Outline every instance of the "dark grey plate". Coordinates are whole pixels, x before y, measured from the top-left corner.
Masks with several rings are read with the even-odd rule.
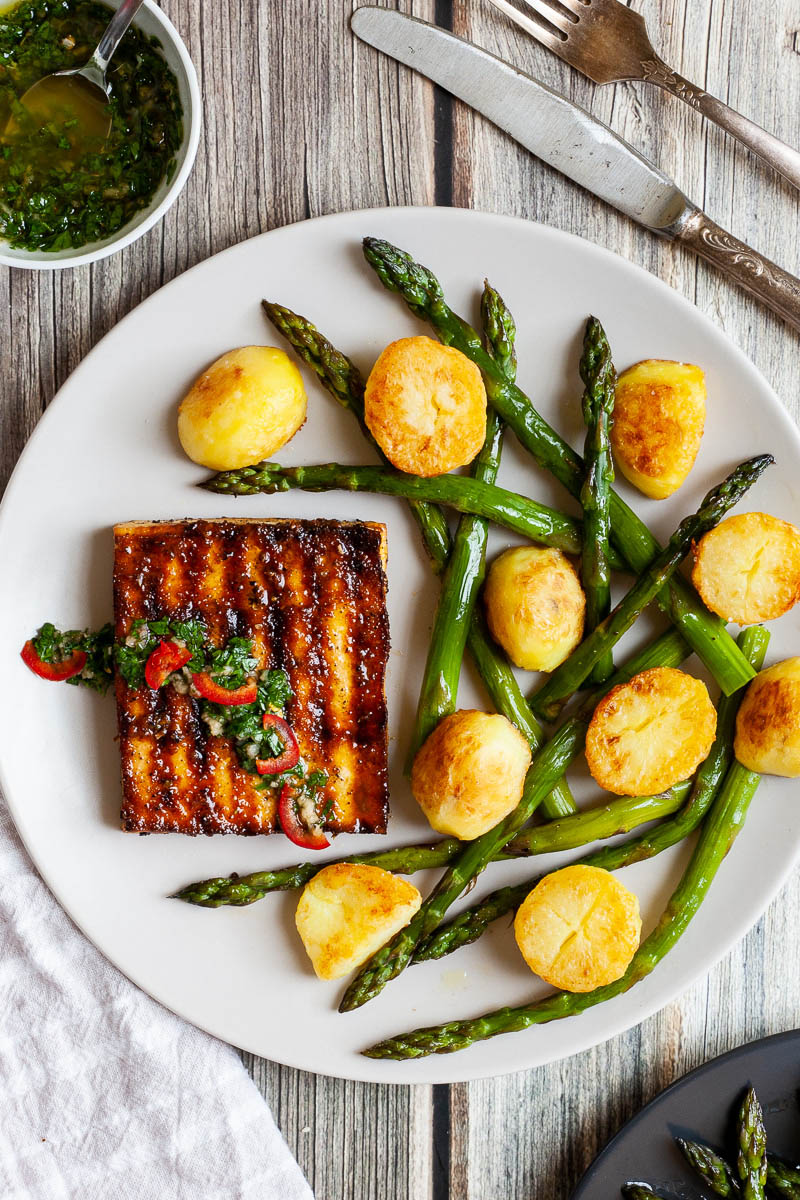
[[[734,1117],[746,1085],[753,1084],[764,1110],[769,1149],[795,1162],[800,1161],[800,1029],[746,1044],[701,1066],[666,1089],[625,1125],[593,1162],[573,1194],[572,1200],[614,1200],[625,1181],[644,1181],[673,1200],[706,1200],[708,1194],[692,1177],[692,1172],[673,1140],[676,1135],[705,1142],[730,1157]]]

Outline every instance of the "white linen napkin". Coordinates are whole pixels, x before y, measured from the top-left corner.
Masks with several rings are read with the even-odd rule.
[[[134,986],[87,941],[61,909],[34,870],[0,798],[0,1194],[4,1200],[240,1200],[314,1200],[311,1192],[264,1102],[232,1048],[183,1022]]]

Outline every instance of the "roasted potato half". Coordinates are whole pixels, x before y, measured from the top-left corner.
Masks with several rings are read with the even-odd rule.
[[[700,762],[707,757],[716,733],[716,712],[704,684],[692,676],[674,668],[652,668],[611,689],[595,708],[586,737],[586,756],[590,772],[597,783],[608,791],[622,795],[646,795],[658,793],[689,777]]]
[[[572,992],[588,992],[619,979],[625,972],[639,945],[641,926],[638,898],[609,872],[592,866],[573,865],[546,875],[528,895],[517,912],[514,926],[517,943],[527,964],[537,975],[556,988]]]
[[[467,840],[476,838],[491,828],[515,808],[521,798],[526,773],[531,761],[531,749],[525,737],[505,716],[472,710],[460,710],[442,719],[415,756],[411,779],[412,792],[432,827],[439,832]]]
[[[461,352],[424,336],[417,336],[394,341],[382,352],[369,375],[365,391],[365,417],[367,425],[386,457],[399,470],[425,477],[442,474],[471,462],[480,449],[485,438],[487,397],[480,369]]]
[[[734,748],[736,758],[749,770],[786,777],[800,777],[800,657],[793,657],[778,663],[760,673],[748,686],[737,715]]]
[[[489,630],[515,665],[526,670],[552,671],[563,662],[580,642],[583,635],[586,600],[577,572],[565,555],[557,549],[530,546],[507,550],[493,562],[488,573],[484,590],[484,600]]]
[[[178,433],[182,447],[191,460],[214,471],[240,468],[268,458],[278,451],[302,426],[306,418],[307,399],[300,371],[282,350],[267,346],[248,346],[230,351],[219,358],[197,379],[179,406]]]
[[[728,621],[747,625],[775,619],[789,611],[800,597],[800,530],[790,523],[761,512],[749,512],[728,517],[704,535],[693,548],[692,580],[708,608]]]
[[[621,473],[646,496],[656,499],[666,498],[679,488],[691,470],[698,452],[704,428],[706,392],[704,373],[698,366],[673,361],[649,359],[638,363],[624,371],[618,378],[611,441],[614,456]]]
[[[412,884],[378,867],[348,863],[335,863],[321,869],[304,887],[296,911],[296,927],[318,977],[327,980],[338,979],[356,969],[407,924],[420,907],[421,895]]]

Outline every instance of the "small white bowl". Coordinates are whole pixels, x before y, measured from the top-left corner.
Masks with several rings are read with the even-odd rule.
[[[174,202],[184,186],[191,170],[199,143],[202,107],[196,72],[185,45],[172,23],[152,0],[145,0],[133,24],[146,34],[157,38],[167,63],[176,76],[183,110],[183,140],[176,154],[176,167],[170,183],[163,179],[149,205],[138,213],[127,225],[106,239],[56,252],[16,249],[0,238],[0,263],[10,266],[37,270],[60,269],[84,265],[106,257],[129,245],[143,235],[159,221]],[[104,0],[113,8],[119,7],[121,0]]]

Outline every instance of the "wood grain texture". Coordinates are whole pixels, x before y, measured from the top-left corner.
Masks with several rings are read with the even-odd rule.
[[[205,126],[195,169],[181,198],[161,225],[121,254],[87,268],[50,275],[0,268],[0,334],[5,351],[0,379],[0,487],[4,486],[19,453],[47,403],[81,358],[124,314],[164,282],[213,253],[271,227],[334,211],[378,205],[446,202],[537,219],[608,246],[659,276],[694,301],[742,347],[800,419],[797,377],[799,338],[686,252],[659,241],[565,181],[465,107],[437,94],[423,81],[352,39],[347,24],[351,0],[163,0],[200,70]],[[800,945],[794,931],[800,903],[800,877],[797,873],[751,934],[702,982],[645,1024],[587,1053],[538,1070],[449,1089],[379,1087],[313,1076],[243,1056],[321,1200],[565,1200],[592,1157],[629,1116],[672,1080],[707,1058],[755,1037],[800,1025]],[[800,195],[680,102],[646,85],[596,88],[518,32],[483,0],[399,0],[399,7],[445,24],[512,60],[591,109],[662,166],[713,218],[793,272],[800,270]],[[800,144],[800,1],[749,4],[744,0],[635,0],[663,57],[682,73],[794,144]]]

